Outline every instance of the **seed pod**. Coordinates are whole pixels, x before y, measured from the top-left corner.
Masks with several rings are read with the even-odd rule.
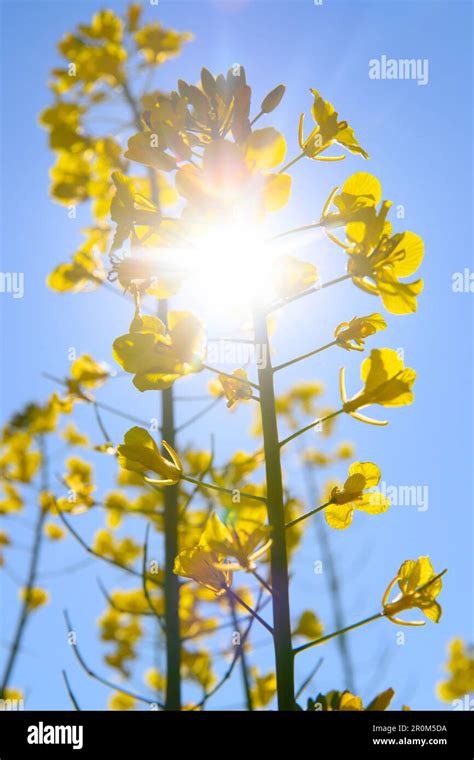
[[[284,85],[280,84],[275,88],[266,96],[262,102],[261,107],[261,111],[266,114],[272,112],[279,104],[282,99],[286,89]]]

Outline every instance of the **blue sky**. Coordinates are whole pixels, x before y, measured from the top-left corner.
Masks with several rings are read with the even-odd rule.
[[[406,364],[418,370],[414,406],[389,412],[390,426],[378,430],[345,418],[338,424],[337,439],[355,441],[359,459],[377,462],[388,485],[428,486],[429,508],[395,507],[379,518],[359,514],[350,531],[330,533],[340,572],[348,623],[376,612],[382,592],[403,560],[429,553],[436,569],[449,568],[442,596],[444,613],[440,624],[406,631],[405,645],[396,645],[397,628],[384,620],[352,634],[349,641],[356,664],[358,687],[365,701],[389,685],[396,689],[395,707],[442,709],[433,692],[440,677],[446,642],[455,635],[473,639],[472,570],[472,293],[452,293],[452,274],[472,267],[472,132],[471,9],[469,2],[325,2],[319,7],[309,0],[236,3],[161,1],[158,7],[146,5],[146,17],[195,34],[181,56],[162,67],[157,82],[165,89],[174,87],[178,78],[195,82],[203,65],[216,73],[243,62],[257,102],[275,85],[284,81],[288,91],[272,122],[287,135],[289,157],[297,151],[296,131],[298,114],[311,106],[309,87],[315,87],[347,118],[371,156],[368,163],[355,156],[335,165],[301,162],[293,169],[294,188],[284,225],[289,227],[316,219],[330,190],[356,170],[372,171],[382,182],[384,195],[405,208],[405,219],[397,221],[396,230],[411,229],[424,237],[426,254],[421,270],[426,283],[416,316],[388,317],[388,330],[372,340],[371,346],[403,349]],[[99,2],[2,2],[2,271],[25,273],[25,297],[14,301],[8,294],[0,294],[3,368],[0,382],[2,420],[30,399],[44,398],[53,388],[41,373],[66,374],[69,346],[111,362],[111,343],[128,325],[131,307],[108,294],[61,296],[46,289],[45,275],[77,248],[88,211],[82,208],[75,221],[48,197],[48,171],[54,159],[36,119],[50,99],[46,84],[49,69],[58,64],[55,43],[78,22],[87,22]],[[34,618],[12,683],[25,688],[30,709],[69,708],[60,673],[66,667],[82,707],[102,709],[109,693],[79,670],[65,642],[61,609],[69,608],[90,663],[104,672],[94,622],[105,606],[94,580],[99,573],[109,588],[120,585],[120,575],[91,564],[66,576],[62,570],[84,560],[81,550],[70,541],[45,547],[42,571],[53,601]],[[358,291],[349,281],[289,308],[274,336],[279,361],[328,341],[336,324],[353,316],[383,309],[379,301]],[[330,622],[325,580],[312,571],[320,552],[310,527],[292,582],[293,612],[310,607]],[[249,448],[250,410],[243,407],[224,419],[219,411],[187,431],[183,441],[206,445],[213,430],[222,461],[234,448]],[[343,361],[348,368],[348,388],[358,390],[360,357],[332,350],[285,373],[277,389],[282,391],[297,379],[321,379],[327,387],[327,402],[337,404],[337,370]],[[381,56],[429,60],[429,81],[425,87],[414,81],[375,81],[368,78],[368,61]],[[324,658],[314,690],[343,687],[335,644],[303,654],[298,664],[298,682],[321,654]],[[128,378],[116,378],[107,392],[107,401],[148,419],[159,402],[154,394],[137,394]],[[310,240],[300,254],[316,263],[324,280],[343,273],[344,254],[326,240]],[[2,574],[1,658],[5,651],[16,614],[17,585]],[[291,453],[285,463],[288,484],[298,494],[304,493],[297,458]],[[263,632],[257,632],[254,660],[264,671],[270,667],[271,653]],[[239,678],[223,690],[213,706],[237,705],[241,699]],[[81,409],[77,423],[97,439],[92,411]],[[110,416],[105,422],[118,443],[128,425]],[[112,469],[96,458],[97,474],[104,487],[111,484]],[[11,553],[13,574],[23,576],[25,553]],[[186,381],[186,392],[202,393],[208,378]],[[90,537],[98,521],[89,515],[77,524]],[[20,545],[28,544],[28,529],[18,526],[13,534]],[[190,403],[179,412],[182,420],[199,409]],[[126,4],[111,2],[104,6],[120,11]],[[330,474],[344,476],[344,467]]]

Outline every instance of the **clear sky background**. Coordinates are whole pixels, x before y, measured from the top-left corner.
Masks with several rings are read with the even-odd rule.
[[[283,223],[285,228],[317,219],[329,191],[353,172],[364,169],[380,177],[386,197],[405,207],[405,220],[396,221],[396,230],[411,229],[425,238],[426,254],[421,271],[426,283],[416,316],[388,316],[388,330],[371,340],[370,347],[403,348],[406,364],[418,370],[414,406],[388,411],[389,427],[378,429],[345,418],[338,423],[337,438],[356,442],[358,459],[378,462],[386,484],[428,487],[428,510],[395,506],[379,518],[358,514],[350,530],[330,533],[343,587],[347,622],[353,622],[377,611],[383,590],[403,560],[429,554],[436,569],[449,568],[441,598],[444,611],[440,624],[405,630],[405,645],[397,646],[397,627],[383,620],[349,635],[359,691],[366,702],[388,685],[396,689],[395,707],[446,709],[434,696],[447,641],[455,635],[473,639],[472,512],[472,293],[452,293],[452,274],[472,267],[472,79],[470,45],[472,31],[470,2],[342,2],[327,0],[319,7],[310,0],[238,2],[160,0],[158,7],[145,4],[147,18],[196,35],[177,59],[163,66],[156,82],[164,89],[173,88],[178,78],[196,82],[202,65],[216,73],[243,62],[256,104],[276,83],[285,82],[288,91],[272,122],[286,133],[289,157],[297,153],[297,117],[311,106],[310,86],[318,89],[353,126],[371,161],[353,157],[335,165],[301,162],[294,168],[294,192]],[[48,290],[44,280],[53,267],[76,250],[88,213],[83,209],[75,221],[48,197],[48,170],[54,160],[36,118],[52,98],[46,86],[49,70],[60,62],[54,46],[64,33],[102,7],[124,10],[124,2],[2,2],[2,179],[1,270],[25,273],[25,295],[22,301],[0,294],[2,348],[1,399],[2,420],[31,399],[44,399],[53,389],[42,373],[67,374],[69,346],[112,363],[111,343],[129,325],[131,305],[107,294],[61,296]],[[82,708],[104,709],[109,692],[80,671],[65,640],[62,609],[68,607],[89,663],[105,673],[95,622],[105,605],[95,582],[99,574],[109,588],[121,585],[120,574],[89,562],[71,539],[44,547],[41,582],[51,591],[52,603],[34,616],[12,684],[25,688],[30,709],[70,709],[60,673],[66,667]],[[279,361],[327,342],[338,322],[382,309],[381,303],[346,282],[289,309],[274,338]],[[247,435],[251,412],[243,406],[225,418],[222,409],[187,431],[180,442],[206,446],[213,430],[221,462],[235,449],[253,446]],[[312,607],[331,628],[325,578],[312,572],[320,553],[311,526],[292,580],[293,612]],[[348,388],[358,390],[360,356],[335,349],[289,371],[278,383],[280,392],[297,379],[322,379],[327,389],[327,403],[338,404],[337,373],[342,362],[348,367]],[[429,83],[421,87],[414,81],[371,81],[368,76],[369,59],[387,57],[429,59]],[[26,554],[19,549],[9,554],[11,575],[1,574],[0,661],[5,653],[17,613],[17,577],[23,578]],[[98,397],[147,419],[158,413],[158,397],[134,391],[128,378],[116,378]],[[310,694],[344,686],[335,644],[303,654],[298,662],[298,684],[320,655],[325,659]],[[344,273],[344,254],[327,241],[312,238],[300,253],[318,265],[322,280]],[[256,631],[253,660],[265,672],[271,665],[271,650],[263,631]],[[215,707],[238,706],[242,695],[238,676],[213,703]],[[296,453],[284,462],[289,487],[297,494],[304,493]],[[112,483],[113,466],[96,456],[97,476],[106,488]],[[98,440],[91,408],[79,411],[78,424]],[[128,425],[109,416],[105,420],[114,440],[119,443]],[[184,381],[180,392],[203,392],[207,376]],[[95,515],[76,522],[83,535],[90,537],[98,523]],[[20,545],[28,546],[29,530],[7,525]],[[153,657],[150,641],[137,668],[136,682]],[[188,404],[178,412],[182,421],[200,407]],[[60,443],[51,456],[61,472]],[[316,432],[305,442],[318,444]],[[65,572],[85,561],[84,569]],[[343,466],[330,474],[345,476]]]

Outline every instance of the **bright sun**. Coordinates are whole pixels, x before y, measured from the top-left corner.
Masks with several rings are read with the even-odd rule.
[[[272,261],[275,253],[255,228],[232,224],[225,227],[215,226],[201,238],[194,241],[195,245],[192,255],[192,285],[199,293],[201,298],[211,307],[250,307],[269,300],[273,294],[272,283]]]
[[[276,251],[265,239],[261,231],[253,224],[231,222],[227,224],[214,224],[198,235],[193,235],[188,246],[170,249],[160,249],[159,255],[161,267],[170,271],[182,272],[184,276],[184,288],[189,288],[195,300],[209,312],[225,312],[250,308],[269,301],[275,297],[272,280],[272,269]]]

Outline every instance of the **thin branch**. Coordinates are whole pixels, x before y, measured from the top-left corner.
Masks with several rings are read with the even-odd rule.
[[[270,306],[267,310],[267,314],[268,314],[294,301],[298,300],[311,294],[327,288],[351,278],[352,274],[347,274],[310,288],[290,297],[281,300]]]
[[[250,125],[251,127],[263,116],[265,112],[263,111],[261,111],[251,120]]]
[[[285,528],[290,528],[297,524],[301,521],[306,519],[315,514],[323,510],[333,502],[329,501],[324,504],[300,516],[285,524]]]
[[[266,580],[260,576],[256,570],[252,570],[252,573],[256,579],[271,595],[273,594],[273,590],[272,588]]]
[[[237,662],[239,658],[241,649],[244,645],[247,638],[252,628],[255,617],[251,616],[248,626],[242,636],[240,641],[241,647],[238,648],[235,653],[229,667],[222,677],[209,692],[206,693],[200,702],[195,706],[198,708],[204,707],[207,701],[219,691],[220,689],[230,678]],[[261,591],[257,604],[257,610],[260,610],[260,602],[262,594]]]
[[[281,448],[291,441],[318,425],[323,423],[341,414],[345,410],[341,409],[331,413],[311,423],[284,439],[279,443],[280,448]]]
[[[305,155],[304,150],[302,153],[298,155],[286,164],[280,169],[278,173],[280,174],[286,171],[304,157],[305,157]]]
[[[268,238],[267,242],[271,242],[293,234],[323,227],[323,225],[320,221],[319,223],[313,223],[297,227],[283,232]]]
[[[65,684],[68,695],[76,711],[81,711],[81,709],[74,695],[70,686],[66,671],[62,669],[62,674]]]
[[[323,662],[323,658],[320,659],[313,668],[297,690],[295,697],[296,701],[309,684],[316,674],[321,666]]]
[[[253,711],[253,703],[251,689],[250,687],[249,674],[245,649],[242,643],[240,628],[238,623],[234,598],[229,593],[228,597],[232,620],[235,632],[237,633],[239,640],[238,646],[242,673],[242,678],[246,702],[248,711]]]
[[[294,655],[304,651],[314,646],[319,645],[348,632],[376,620],[384,617],[384,611],[377,613],[354,624],[348,626],[342,629],[338,630],[302,645],[293,650]]]
[[[129,609],[122,607],[115,602],[105,587],[100,578],[97,578],[97,581],[99,588],[110,607],[120,613],[129,615],[134,616],[153,616],[154,613],[150,611],[142,611]]]
[[[131,415],[107,404],[93,399],[89,399],[85,398],[84,400],[88,403],[93,403],[96,407],[139,425],[141,426],[148,427],[149,421],[144,420],[133,415]],[[42,376],[52,381],[65,387],[67,387],[67,383],[63,380],[47,372],[42,372]]]
[[[220,492],[226,493],[232,495],[234,494],[236,490],[239,490],[240,495],[249,499],[254,500],[261,502],[266,503],[266,497],[260,496],[246,492],[242,491],[239,489],[230,489],[218,486],[207,482],[199,481],[189,476],[182,475],[181,478],[186,481],[204,488],[206,488]]]
[[[47,516],[47,511],[38,506],[38,511],[34,534],[33,543],[23,598],[16,627],[13,638],[9,655],[6,662],[0,688],[0,696],[3,697],[13,671],[23,638],[31,609],[30,604],[31,596],[36,580],[38,571],[41,547],[44,536],[43,531],[43,526]],[[39,438],[42,457],[42,490],[48,490],[48,463],[44,435]]]
[[[89,546],[83,538],[77,532],[66,519],[62,510],[56,505],[57,512],[61,520],[67,529],[71,534],[87,553],[119,569],[124,571],[133,576],[141,579],[141,573],[133,569],[99,553]],[[158,586],[162,585],[158,581],[152,578],[149,578],[150,582],[154,583]]]
[[[212,468],[214,460],[214,437],[215,436],[211,435],[211,455],[208,463],[204,470],[200,474],[199,482],[198,480],[189,495],[188,495],[182,508],[179,514],[179,520],[183,517],[187,510],[200,488],[200,482],[202,482],[202,478],[205,478]]]
[[[252,609],[244,600],[233,591],[229,587],[228,593],[242,606],[249,612],[251,616],[255,618],[262,626],[266,628],[269,633],[273,636],[274,632],[273,628],[262,618],[260,616],[257,611]]]
[[[138,701],[151,705],[157,705],[160,709],[164,709],[164,705],[156,701],[158,700],[148,698],[130,691],[111,681],[99,675],[88,666],[80,652],[76,641],[76,643],[71,644],[76,658],[80,665],[87,675],[107,687],[120,692]],[[64,611],[64,616],[68,633],[68,634],[75,633],[67,611]]]
[[[259,390],[259,386],[247,379],[239,377],[235,375],[221,371],[206,364],[202,364],[203,368],[216,374],[248,386],[253,388],[258,391]]]
[[[183,423],[176,427],[176,433],[180,432],[194,423],[203,417],[209,412],[220,402],[222,397],[218,396],[220,397],[215,398],[200,411],[191,417]]]
[[[311,357],[333,346],[337,345],[337,340],[334,340],[316,349],[274,367],[272,372],[276,372],[286,368],[306,359]]]

